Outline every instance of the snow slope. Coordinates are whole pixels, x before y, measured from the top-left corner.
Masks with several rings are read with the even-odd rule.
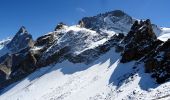
[[[167,41],[170,37],[170,28],[161,28],[161,32],[162,31],[159,37],[157,38],[163,41]]]
[[[0,56],[2,56],[9,52],[10,52],[6,46],[11,40],[11,38],[6,38],[8,39],[1,40],[0,43]]]
[[[156,99],[162,97],[168,99],[167,95],[168,95],[170,91],[169,87],[170,83],[168,82],[161,85],[157,85],[154,80],[150,78],[150,75],[144,73],[143,68],[142,70],[142,65],[138,65],[137,69],[133,70],[134,62],[123,64],[119,63],[120,54],[115,53],[114,49],[111,49],[110,51],[103,55],[97,60],[91,64],[87,65],[81,63],[77,64],[70,63],[69,61],[65,61],[61,63],[38,70],[30,75],[26,78],[20,82],[14,84],[8,87],[0,96],[0,100],[128,100],[126,99],[135,100],[147,100]]]

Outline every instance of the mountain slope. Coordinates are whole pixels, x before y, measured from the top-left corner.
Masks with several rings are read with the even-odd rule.
[[[120,64],[119,62],[120,58],[120,54],[115,53],[114,48],[93,63],[89,65],[81,64],[75,64],[68,62],[70,61],[66,61],[59,63],[52,67],[43,68],[35,72],[22,81],[3,95],[0,98],[4,100],[28,100],[32,99],[39,100],[70,100],[70,98],[73,100],[79,100],[80,97],[83,100],[119,100],[124,99],[126,100],[128,99],[135,100],[148,98],[146,99],[155,99],[169,94],[170,90],[168,87],[170,83],[166,83],[162,85],[157,85],[150,76],[143,71],[142,67],[139,67],[139,73],[132,75],[128,78],[128,75],[134,73],[133,66],[134,62],[126,64]]]

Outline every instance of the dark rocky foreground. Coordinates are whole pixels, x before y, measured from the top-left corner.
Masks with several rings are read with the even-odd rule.
[[[147,73],[151,73],[151,75],[158,83],[162,83],[166,81],[170,78],[170,69],[169,71],[170,65],[170,48],[170,40],[164,42],[160,40],[158,40],[155,34],[152,29],[150,20],[146,20],[146,21],[137,22],[137,21],[135,22],[130,31],[125,38],[122,43],[124,46],[124,50],[122,53],[122,57],[121,62],[124,63],[129,62],[133,60],[139,61],[144,63],[145,71]]]

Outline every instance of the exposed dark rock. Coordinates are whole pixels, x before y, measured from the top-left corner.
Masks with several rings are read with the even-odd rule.
[[[33,46],[37,47],[41,47],[41,48],[38,52],[40,53],[41,51],[41,53],[45,51],[47,48],[48,50],[48,46],[49,47],[53,44],[55,39],[54,38],[54,34],[56,33],[51,33],[53,34],[48,34],[40,37],[35,41],[35,45]]]
[[[0,57],[0,71],[5,73],[2,74],[4,75],[0,75],[0,77],[4,77],[5,75],[5,80],[0,82],[0,83],[3,87],[5,84],[9,83],[14,82],[13,79],[15,80],[16,78],[14,77],[21,77],[19,76],[27,74],[35,69],[35,65],[36,57],[35,59],[33,52],[31,55],[30,50],[30,49],[34,47],[34,42],[31,35],[29,34],[25,28],[26,27],[21,27],[12,40],[6,45],[5,45],[10,51],[10,52]],[[4,85],[2,85],[3,83]]]
[[[102,14],[100,14],[96,16],[90,17],[85,17],[81,20],[79,22],[83,23],[83,27],[94,30],[98,32],[100,32],[100,29],[113,30],[113,29],[115,30],[119,30],[123,31],[128,32],[131,26],[134,22],[134,19],[127,14],[120,10],[117,10],[109,12]],[[125,24],[119,24],[123,22]]]
[[[158,83],[162,83],[166,81],[170,78],[170,48],[169,50],[170,46],[170,40],[166,41],[165,43],[163,43],[156,48],[158,49],[155,49],[155,51],[151,53],[148,57],[145,58],[145,67],[147,71],[148,72],[152,73],[152,77],[155,78]]]
[[[0,71],[0,83],[5,81],[6,79],[6,73],[1,70]],[[1,87],[1,86],[0,85],[0,87]]]
[[[150,73],[154,71],[154,69],[155,71],[157,67],[158,69],[159,63],[157,60],[158,59],[150,59],[146,61],[145,64],[145,71],[146,73]]]
[[[155,33],[153,32],[152,25],[149,19],[148,20],[139,22],[137,21],[132,25],[131,30],[127,35],[123,41],[122,44],[124,44],[124,50],[122,54],[122,57],[121,62],[124,63],[129,62],[133,60],[139,60],[140,58],[140,61],[144,62],[145,72],[147,73],[151,73],[153,78],[159,83],[162,83],[170,79],[170,40],[169,40],[164,43],[164,42],[157,39]]]
[[[85,62],[86,64],[90,64],[89,63],[94,61],[96,59],[101,55],[105,53],[111,49],[113,47],[117,47],[119,42],[125,37],[121,34],[114,34],[116,35],[112,36],[112,38],[105,43],[95,48],[87,50],[78,55],[74,56],[76,55],[70,55],[68,56],[68,60],[74,63],[80,63]]]
[[[60,29],[63,29],[66,24],[65,24],[62,22],[61,22],[55,27],[54,31],[56,31]]]
[[[17,52],[22,49],[29,47],[33,47],[34,46],[34,42],[31,35],[28,33],[24,26],[22,26],[11,41],[7,44],[7,48],[8,48],[13,52]]]
[[[124,37],[124,35],[122,34],[115,34],[112,38],[105,43],[95,48],[84,51],[81,53],[77,55],[70,53],[71,47],[67,46],[63,48],[56,51],[55,52],[54,54],[48,57],[43,60],[40,60],[40,62],[38,62],[38,66],[46,66],[50,64],[60,62],[67,59],[71,62],[76,63],[84,63],[88,64],[96,59],[102,54],[106,53],[108,51],[113,47],[118,45],[118,41],[119,43]]]
[[[149,20],[147,20],[143,22],[141,20],[140,24],[138,21],[135,21],[135,22],[132,26],[131,30],[127,35],[122,43],[125,44],[124,51],[122,54],[122,57],[121,62],[123,63],[128,62],[134,60],[138,60],[147,54],[154,49],[155,49],[153,45],[153,44],[157,39],[155,33],[153,32],[151,24]]]
[[[65,57],[68,53],[70,49],[69,50],[69,46],[68,48],[67,46],[59,50],[52,55],[45,59],[41,60],[38,62],[37,61],[37,66],[44,67],[51,64],[63,61],[65,58]]]
[[[38,38],[35,43],[35,46],[42,46],[50,44],[54,39],[53,35],[51,34],[47,34],[49,35],[45,35]]]
[[[2,77],[0,83],[0,88],[3,88],[1,87],[6,86],[10,84],[23,78],[30,73],[37,69],[37,60],[32,52],[28,51],[31,49],[29,48],[25,48],[27,49],[24,49],[16,53],[11,54],[7,54],[1,57],[0,58],[0,73],[1,71],[0,77]]]
[[[81,19],[78,23],[80,26],[81,27],[83,27],[81,28],[85,27],[84,23]]]

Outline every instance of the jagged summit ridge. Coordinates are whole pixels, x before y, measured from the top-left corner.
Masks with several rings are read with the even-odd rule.
[[[96,15],[98,16],[88,17],[81,18],[83,19],[81,20],[84,24],[84,27],[87,28],[98,31],[99,32],[103,32],[105,30],[109,31],[113,31],[113,30],[121,33],[122,32],[127,33],[130,29],[130,28],[136,19],[134,19],[127,14],[120,10],[116,10],[116,11],[109,12],[102,14]]]
[[[25,26],[21,26],[19,30],[16,34],[16,35],[29,34],[28,31],[27,31]]]
[[[111,15],[117,17],[122,17],[127,15],[124,11],[120,10],[113,10],[115,11],[107,12],[105,13],[106,17],[107,15]]]
[[[32,47],[33,46],[33,42],[32,35],[28,33],[28,32],[24,26],[22,26],[13,38],[7,45],[7,48],[13,52],[16,52],[20,50],[28,47]]]

